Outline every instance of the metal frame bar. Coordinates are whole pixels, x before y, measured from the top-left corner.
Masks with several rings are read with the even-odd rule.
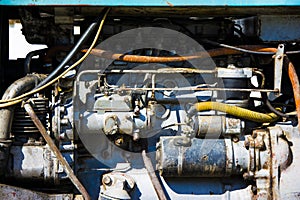
[[[171,6],[214,6],[270,6],[300,6],[299,0],[288,0],[290,1],[282,0],[275,0],[271,1],[265,0],[240,1],[236,0],[214,0],[206,1],[184,0],[186,1],[178,0],[136,0],[132,1],[126,0],[109,0],[105,1],[93,0],[70,0],[66,1],[56,0],[1,0],[0,5],[11,5],[15,6],[20,5],[25,6],[34,5],[38,5],[42,6],[47,5],[51,6],[58,5],[63,6],[61,5],[71,6],[69,5],[94,6],[162,6],[166,7]]]

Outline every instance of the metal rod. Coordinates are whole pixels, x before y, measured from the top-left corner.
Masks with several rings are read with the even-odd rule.
[[[159,200],[167,200],[167,199],[159,181],[155,173],[152,163],[150,159],[146,154],[146,151],[144,150],[142,151],[142,155],[144,163],[144,164],[149,175],[152,183],[153,185]]]
[[[150,91],[154,90],[159,91],[165,90],[172,91],[224,91],[241,92],[278,92],[278,90],[268,89],[254,89],[236,88],[191,88],[193,87],[187,88],[187,87],[185,88],[120,88],[117,90],[122,91]]]
[[[33,109],[29,103],[25,103],[24,107],[26,111],[32,120],[39,130],[41,134],[47,143],[54,154],[62,165],[64,169],[64,170],[74,185],[79,191],[81,193],[85,200],[90,200],[90,197],[88,193],[84,187],[78,179],[74,173],[72,169],[64,158],[59,150],[55,144],[52,139],[48,134],[45,128],[37,116]]]
[[[215,73],[218,71],[214,70],[205,70],[190,68],[172,68],[174,69],[168,68],[160,68],[162,69],[154,70],[123,70],[119,69],[107,70],[105,72],[101,72],[106,74],[113,73],[125,73],[123,74],[132,73],[143,73],[160,74],[171,74],[178,73],[182,74],[185,73],[206,74]]]

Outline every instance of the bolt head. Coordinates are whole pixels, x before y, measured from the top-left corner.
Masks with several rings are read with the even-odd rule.
[[[104,176],[102,180],[103,184],[107,185],[111,185],[112,181],[110,177],[108,176]]]

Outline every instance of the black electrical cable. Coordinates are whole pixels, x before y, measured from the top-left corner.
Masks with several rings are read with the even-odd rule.
[[[290,116],[288,115],[287,115],[281,112],[273,107],[268,99],[267,94],[265,93],[261,93],[262,97],[262,99],[267,107],[268,107],[269,110],[279,116],[287,118]],[[260,75],[262,79],[261,82],[260,88],[262,88],[263,90],[265,83],[265,75],[261,72],[257,70],[253,72],[257,75]]]
[[[49,74],[46,79],[45,79],[36,86],[35,89],[36,89],[44,85],[48,82],[52,80],[65,66],[78,51],[81,50],[81,47],[89,37],[94,30],[95,30],[103,16],[109,8],[104,8],[102,12],[99,17],[97,17],[95,21],[89,26],[80,38],[76,44],[69,53],[59,65],[59,66],[55,67],[57,68]]]
[[[272,106],[270,102],[267,97],[267,94],[266,93],[262,93],[262,96],[264,100],[265,104],[271,112],[273,112],[277,115],[285,118],[289,118],[290,116],[286,114],[281,112]]]
[[[297,51],[287,51],[286,54],[299,54],[300,52],[300,50],[295,50]]]
[[[246,53],[254,54],[269,55],[273,55],[276,53],[272,52],[262,52],[249,50],[233,46],[229,45],[223,44],[209,40],[205,39],[201,40],[201,42],[206,43],[211,45],[216,46],[232,49],[238,51],[240,51]]]
[[[281,112],[273,107],[268,99],[265,101],[265,103],[270,111],[274,112],[275,114],[282,117],[289,118],[290,116]]]
[[[215,46],[216,46],[232,49],[238,51],[240,51],[246,53],[252,54],[269,55],[273,55],[276,53],[274,52],[270,52],[254,51],[245,49],[229,45],[225,44],[223,44],[213,41],[206,39],[202,39],[201,42]],[[284,53],[286,54],[299,54],[300,52],[300,50],[295,50],[297,51],[288,51]]]

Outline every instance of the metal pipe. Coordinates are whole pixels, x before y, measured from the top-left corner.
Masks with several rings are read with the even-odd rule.
[[[90,197],[88,193],[84,187],[78,179],[74,173],[72,169],[64,158],[59,150],[55,144],[52,139],[48,134],[45,128],[42,123],[37,116],[33,109],[29,103],[25,103],[24,107],[26,111],[32,120],[39,130],[41,134],[53,152],[56,157],[62,165],[64,169],[64,170],[74,185],[79,191],[83,196],[85,200],[90,200]]]
[[[270,113],[266,114],[253,111],[243,108],[222,103],[216,102],[200,102],[193,105],[188,112],[188,117],[190,117],[196,114],[196,112],[200,111],[215,110],[227,113],[228,114],[241,118],[252,121],[260,123],[269,123],[274,121],[278,119],[277,115],[273,113]]]
[[[146,152],[144,149],[142,152],[142,156],[144,163],[145,166],[150,177],[151,181],[153,185],[159,200],[167,200],[167,199],[159,181],[155,173],[152,163],[150,159],[146,154]]]
[[[188,60],[205,58],[210,57],[215,57],[225,55],[241,54],[244,52],[234,49],[223,48],[219,48],[217,49],[213,49],[211,50],[198,52],[192,55],[186,56],[163,57],[148,56],[132,55],[127,55],[115,53],[99,49],[93,49],[90,54],[100,57],[115,60],[127,62],[146,63],[159,63],[178,62],[182,62]],[[236,48],[241,49],[243,49],[251,51],[272,53],[277,51],[277,49],[275,48],[267,48],[263,46],[257,45],[243,45]],[[81,52],[86,52],[87,50],[85,49]]]
[[[29,52],[26,56],[25,58],[24,65],[24,71],[25,75],[29,73],[30,73],[31,70],[30,69],[31,61],[34,56],[39,55],[45,53],[47,53],[45,52],[49,49],[47,48],[43,49],[41,49]]]
[[[294,66],[290,60],[286,57],[286,59],[285,59],[288,64],[288,72],[289,78],[291,82],[294,95],[295,104],[296,108],[298,121],[298,126],[300,130],[299,122],[300,124],[300,92],[299,79],[296,71]]]
[[[10,99],[19,95],[35,87],[38,83],[46,78],[46,76],[41,74],[30,74],[26,76],[20,79],[19,79],[9,86],[5,92],[2,97],[2,100],[5,100]],[[13,117],[14,109],[14,107],[12,106],[6,108],[0,109],[0,140],[7,140],[10,134]]]
[[[255,88],[251,89],[243,88],[217,88],[213,87],[209,88],[201,88],[191,87],[173,88],[165,88],[161,87],[163,88],[119,88],[118,91],[153,91],[151,90],[159,91],[165,90],[176,91],[222,91],[241,92],[278,92],[278,90],[270,89],[263,89]]]
[[[117,69],[107,70],[103,72],[104,74],[115,73],[138,73],[144,73],[161,74],[172,74],[177,73],[184,74],[188,73],[195,74],[210,74],[218,72],[215,70],[204,70],[193,68],[161,68],[157,70],[133,70],[131,69],[127,70],[121,69]]]

